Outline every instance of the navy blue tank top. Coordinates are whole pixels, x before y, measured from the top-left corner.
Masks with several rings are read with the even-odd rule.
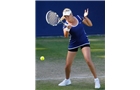
[[[76,26],[72,26],[72,29],[71,27],[69,34],[70,32],[70,39],[68,49],[69,50],[81,47],[82,46],[87,44],[91,44],[90,43],[88,40],[88,38],[85,31],[82,21],[83,21],[83,17],[78,15],[74,17],[78,20],[78,24]],[[63,30],[65,27],[67,26],[63,26]],[[65,23],[69,24],[66,22],[65,22]]]

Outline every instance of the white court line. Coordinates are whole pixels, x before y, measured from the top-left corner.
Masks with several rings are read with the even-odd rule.
[[[43,80],[60,80],[65,78],[60,77],[62,78],[44,78],[38,79],[40,78],[36,79],[36,81]],[[71,77],[71,79],[81,79],[88,78],[86,79],[90,78],[93,78],[93,76],[89,76],[87,77]],[[98,78],[105,78],[105,76],[98,76]]]

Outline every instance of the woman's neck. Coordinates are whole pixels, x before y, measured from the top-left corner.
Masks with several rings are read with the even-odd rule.
[[[73,26],[76,26],[78,24],[78,20],[73,16],[72,20],[69,22],[67,23],[69,23]]]
[[[75,20],[74,15],[70,21],[66,21],[70,23],[76,22],[75,21]]]

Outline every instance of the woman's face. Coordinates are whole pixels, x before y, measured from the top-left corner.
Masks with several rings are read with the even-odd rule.
[[[68,15],[66,15],[64,16],[67,21],[70,22],[72,21],[72,14]]]

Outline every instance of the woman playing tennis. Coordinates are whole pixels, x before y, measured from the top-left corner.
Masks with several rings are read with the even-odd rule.
[[[96,74],[96,71],[93,63],[91,58],[90,47],[90,42],[89,42],[84,29],[83,24],[84,24],[90,27],[92,26],[92,22],[90,20],[87,16],[88,16],[88,8],[84,13],[84,17],[77,15],[78,16],[73,16],[72,12],[69,8],[65,8],[63,11],[63,14],[62,19],[63,17],[66,21],[65,23],[68,25],[64,26],[63,27],[64,37],[68,37],[70,34],[70,40],[69,44],[68,49],[66,60],[65,73],[65,79],[59,84],[57,85],[60,86],[66,86],[71,84],[70,76],[71,68],[72,63],[75,57],[79,47],[80,49],[81,47],[81,50],[83,54],[85,60],[90,70],[93,75],[94,78],[95,88],[100,88],[100,82]]]

